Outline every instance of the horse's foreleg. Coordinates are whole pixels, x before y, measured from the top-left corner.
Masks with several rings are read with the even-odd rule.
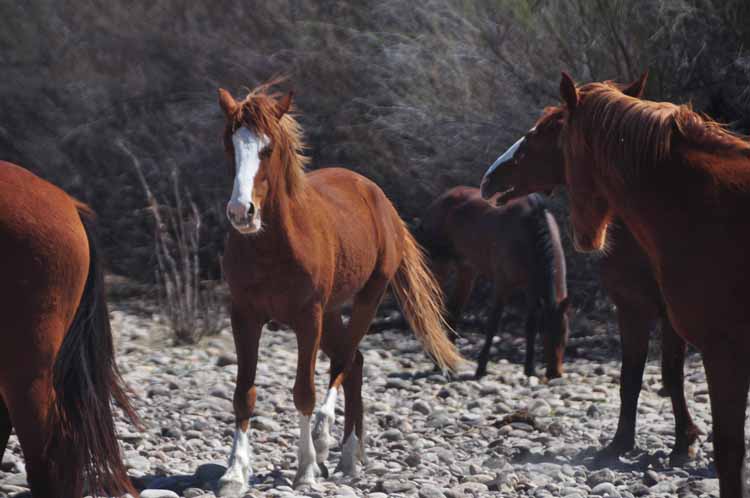
[[[358,473],[357,462],[364,459],[363,405],[361,396],[363,357],[357,348],[359,343],[366,333],[388,285],[388,278],[373,278],[355,298],[351,316],[346,335],[346,341],[338,347],[346,361],[343,374],[345,397],[345,420],[342,453],[338,467],[345,475],[354,476]]]
[[[748,390],[750,383],[750,368],[747,362],[747,357],[743,355],[746,348],[733,344],[722,337],[715,337],[716,343],[710,346],[704,353],[704,365],[707,377],[711,406],[714,447],[714,457],[720,484],[720,497],[725,498],[741,498],[743,494],[743,485],[742,470],[745,451],[745,433],[744,429]]]
[[[674,330],[668,318],[665,315],[662,319],[662,381],[671,398],[675,422],[675,444],[669,459],[674,466],[691,457],[691,447],[701,433],[692,420],[685,397],[684,386],[684,367],[686,351],[686,343]]]
[[[485,341],[482,350],[479,355],[477,369],[474,378],[478,379],[486,375],[487,367],[494,337],[497,332],[501,317],[503,312],[504,304],[503,300],[495,296],[493,299],[493,305],[490,311],[485,331]]]
[[[247,487],[249,478],[252,473],[252,449],[250,445],[250,433],[249,420],[254,411],[256,399],[255,379],[258,356],[259,340],[261,335],[264,319],[250,311],[238,309],[234,306],[231,314],[233,334],[238,362],[238,366],[234,398],[235,422],[235,433],[227,470],[219,481],[218,496],[239,496]]]
[[[316,461],[316,453],[312,437],[311,422],[312,415],[315,405],[315,387],[314,383],[315,365],[322,334],[322,306],[316,303],[308,313],[303,314],[304,319],[293,325],[297,338],[298,348],[298,360],[296,378],[293,390],[294,402],[299,414],[300,436],[298,451],[298,470],[294,482],[294,486],[315,484],[315,477],[321,474]]]
[[[624,306],[619,306],[618,311],[619,332],[621,337],[622,357],[620,391],[621,404],[617,430],[613,440],[607,448],[599,456],[603,458],[619,455],[632,449],[635,445],[635,431],[638,399],[642,385],[642,379],[648,352],[649,336],[654,324],[652,319],[643,317],[638,311]]]

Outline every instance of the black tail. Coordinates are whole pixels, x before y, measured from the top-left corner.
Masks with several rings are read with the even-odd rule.
[[[558,290],[557,280],[560,276],[565,280],[565,263],[563,258],[559,266],[556,261],[555,244],[559,239],[559,229],[554,218],[548,208],[544,197],[538,194],[532,194],[528,196],[533,213],[530,218],[530,228],[534,243],[534,276],[534,284],[538,290],[538,295],[544,308],[553,307],[558,303],[557,288]],[[562,271],[562,275],[557,274]]]
[[[114,350],[103,280],[103,274],[95,240],[91,212],[81,206],[79,213],[89,241],[90,259],[89,271],[80,303],[69,330],[65,336],[54,365],[53,384],[56,397],[51,420],[53,435],[46,448],[51,460],[55,462],[60,480],[59,489],[71,491],[61,492],[60,496],[71,496],[82,471],[89,485],[89,494],[109,496],[135,492],[127,476],[116,437],[111,403],[113,398],[134,424],[138,425],[138,418],[130,404],[114,358]]]

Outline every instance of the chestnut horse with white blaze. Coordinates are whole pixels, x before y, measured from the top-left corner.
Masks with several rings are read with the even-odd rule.
[[[113,344],[103,285],[101,266],[93,238],[91,210],[56,187],[17,165],[0,161],[0,246],[6,255],[0,259],[0,315],[3,319],[0,347],[0,459],[6,448],[11,431],[14,427],[24,455],[30,489],[35,498],[76,498],[82,496],[86,479],[90,495],[135,493],[126,474],[115,433],[111,403],[113,397],[135,423],[137,418],[130,406],[114,361]]]
[[[344,387],[345,401],[344,436],[340,467],[347,476],[357,474],[357,460],[364,460],[363,410],[361,393],[363,358],[357,347],[367,331],[389,283],[411,327],[439,367],[454,369],[462,360],[447,336],[440,290],[424,261],[423,254],[387,197],[373,182],[351,171],[339,168],[321,169],[305,174],[300,127],[290,113],[292,93],[281,98],[267,93],[269,84],[257,88],[238,103],[228,92],[219,89],[219,103],[226,117],[225,146],[234,179],[233,193],[227,205],[227,215],[232,225],[227,241],[222,265],[231,293],[231,317],[238,359],[238,371],[234,400],[236,431],[228,468],[220,483],[220,495],[233,497],[246,488],[251,471],[250,420],[256,401],[255,376],[261,327],[271,319],[290,325],[296,334],[298,349],[297,373],[293,391],[295,405],[299,413],[300,437],[295,485],[314,483],[327,457],[331,443],[330,429],[339,385]],[[331,360],[329,391],[322,406],[312,421],[315,404],[314,370],[319,347]],[[352,302],[351,318],[346,326],[342,320],[341,307]]]
[[[634,449],[638,399],[642,386],[644,370],[648,354],[650,333],[661,322],[662,340],[662,382],[671,399],[675,421],[675,442],[670,458],[672,464],[677,465],[694,455],[693,447],[701,432],[694,423],[688,409],[684,388],[684,366],[687,344],[674,330],[668,317],[665,303],[646,254],[627,227],[619,220],[613,220],[608,236],[607,250],[598,261],[602,284],[617,308],[617,317],[621,339],[622,355],[620,390],[620,414],[616,433],[612,441],[598,456],[601,461]],[[490,166],[481,182],[483,195],[503,203],[525,196],[532,192],[548,191],[565,185],[565,168],[563,151],[559,144],[565,110],[556,107],[546,109],[530,130]],[[646,80],[645,76],[622,88],[623,93],[640,99],[644,89]]]
[[[625,94],[611,82],[591,83],[579,87],[564,73],[560,85],[564,116],[560,144],[564,152],[566,184],[570,195],[571,222],[579,249],[594,252],[606,246],[613,217],[620,217],[644,250],[655,273],[671,322],[679,335],[702,351],[711,402],[715,459],[722,498],[740,498],[744,494],[742,473],[745,450],[745,417],[750,379],[750,306],[750,258],[750,232],[746,215],[750,206],[750,143],[683,105],[645,101]]]

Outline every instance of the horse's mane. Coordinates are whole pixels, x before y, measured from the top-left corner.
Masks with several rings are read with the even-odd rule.
[[[731,168],[721,167],[720,162],[726,163],[727,158],[746,159],[750,158],[750,143],[727,129],[721,124],[700,115],[689,106],[643,100],[625,95],[611,82],[585,84],[579,89],[580,99],[575,118],[568,133],[572,146],[585,147],[598,165],[608,167],[624,181],[629,181],[649,165],[656,165],[672,156],[674,152],[685,154],[700,154],[703,160],[699,167],[703,167],[718,180],[733,184],[739,183],[731,174]],[[705,161],[708,154],[724,161]],[[746,162],[746,166],[750,172],[750,162]],[[676,144],[680,146],[679,152],[675,148]]]
[[[530,219],[532,232],[535,241],[534,250],[536,275],[538,279],[538,283],[546,292],[544,296],[545,306],[554,307],[561,298],[559,292],[563,294],[562,299],[567,295],[566,278],[566,269],[564,255],[560,260],[561,265],[558,269],[556,248],[561,245],[559,230],[555,220],[549,210],[545,199],[539,194],[533,193],[528,196],[529,204],[533,211]]]
[[[535,123],[534,127],[540,131],[542,131],[556,125],[564,116],[564,108],[557,106],[549,106],[544,108],[542,114]]]
[[[248,127],[257,133],[270,137],[272,148],[278,148],[281,156],[283,172],[286,182],[288,192],[291,196],[304,186],[305,178],[305,167],[310,159],[302,154],[306,147],[303,138],[303,133],[300,125],[292,113],[293,107],[279,119],[277,118],[279,93],[269,93],[269,90],[281,81],[274,80],[263,84],[250,91],[244,99],[238,102],[237,111],[228,124],[227,137],[231,141],[231,134],[243,125]]]

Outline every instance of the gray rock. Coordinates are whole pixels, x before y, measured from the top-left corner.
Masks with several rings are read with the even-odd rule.
[[[418,494],[419,498],[447,498],[443,491],[439,488],[430,485],[426,485],[419,489]]]

